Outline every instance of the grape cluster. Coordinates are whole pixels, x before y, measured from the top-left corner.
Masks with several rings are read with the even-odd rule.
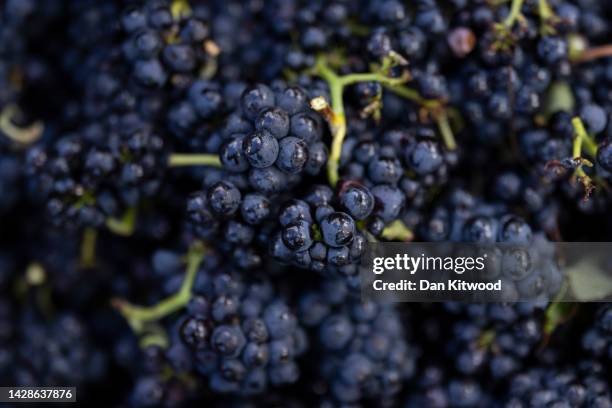
[[[564,275],[555,258],[555,248],[542,232],[534,231],[523,218],[508,212],[503,204],[494,205],[484,202],[479,202],[463,190],[457,190],[450,193],[445,204],[435,208],[421,226],[421,233],[427,241],[437,241],[472,242],[486,245],[495,242],[506,244],[498,249],[488,261],[492,263],[487,271],[490,279],[501,278],[505,283],[504,293],[500,295],[501,299],[512,301],[518,299],[540,299],[546,301],[558,293],[563,283]]]
[[[232,392],[248,395],[263,393],[268,387],[279,386],[297,381],[300,371],[294,360],[303,353],[305,345],[305,334],[299,327],[296,318],[286,304],[275,298],[272,287],[266,283],[247,285],[240,291],[240,282],[232,282],[230,275],[220,275],[209,285],[220,287],[209,294],[194,298],[180,329],[181,340],[193,351],[195,363],[202,374],[210,376],[210,386],[213,391],[224,393]]]
[[[449,173],[458,160],[456,152],[446,150],[436,138],[434,130],[426,125],[413,128],[392,129],[379,134],[373,134],[366,132],[356,132],[357,136],[348,138],[344,144],[341,174],[348,184],[357,180],[370,189],[375,198],[375,208],[368,222],[368,232],[379,238],[385,226],[400,218],[408,227],[414,227],[414,216],[422,213],[421,209],[426,205],[429,192],[441,188],[446,184]]]
[[[210,254],[194,279],[193,293],[184,311],[170,323],[169,344],[165,350],[153,344],[144,349],[146,361],[139,374],[139,379],[133,391],[135,397],[141,394],[158,399],[150,403],[158,403],[168,397],[173,387],[181,388],[186,398],[190,393],[185,384],[173,384],[163,378],[163,370],[169,367],[179,375],[189,375],[203,382],[203,386],[218,394],[250,396],[260,395],[272,389],[294,383],[299,379],[300,371],[296,361],[306,350],[308,343],[305,331],[293,311],[271,282],[264,278],[244,278],[229,268],[223,268],[220,257]],[[182,263],[180,254],[167,250],[157,250],[152,260],[154,270],[163,277],[163,286],[171,289],[182,276]]]
[[[444,407],[454,406],[483,407],[491,406],[495,401],[492,395],[476,380],[469,378],[462,378],[449,376],[448,372],[441,366],[432,365],[423,368],[422,373],[422,378],[417,381],[415,392],[411,393],[405,401],[405,407],[414,408],[421,406]]]
[[[415,376],[416,359],[418,354],[414,346],[409,342],[399,314],[392,305],[368,301],[363,302],[350,296],[341,281],[330,281],[313,291],[304,293],[298,301],[301,320],[313,333],[313,350],[322,360],[315,367],[317,382],[312,386],[320,395],[321,400],[333,405],[374,403],[392,404],[402,388],[401,384]]]
[[[341,207],[334,207],[333,191],[327,186],[314,186],[304,200],[294,199],[287,202],[283,205],[278,216],[280,229],[273,237],[269,249],[272,256],[280,261],[329,275],[344,278],[349,286],[358,289],[359,282],[357,266],[366,248],[366,236],[357,229],[357,221],[367,218],[374,209],[375,197],[368,189],[358,184],[346,188],[339,197]]]
[[[22,178],[22,165],[24,145],[39,137],[41,132],[35,120],[41,115],[53,114],[48,108],[33,100],[38,93],[50,91],[58,92],[58,96],[63,94],[54,80],[54,75],[57,69],[57,61],[50,61],[36,45],[45,39],[50,49],[57,45],[58,36],[50,36],[46,33],[53,25],[60,11],[57,5],[45,5],[30,1],[20,5],[16,2],[9,2],[0,7],[0,110],[4,125],[0,127],[0,213],[4,214],[19,202],[23,193]],[[36,29],[27,29],[27,27],[36,27]]]
[[[220,149],[220,159],[224,169],[234,173],[247,173],[249,185],[253,190],[265,194],[275,194],[290,188],[298,182],[301,174],[317,175],[327,160],[327,148],[321,141],[325,129],[320,117],[309,111],[309,100],[308,93],[299,87],[289,87],[275,91],[264,84],[258,84],[243,91],[240,101],[240,113],[230,114],[223,132],[227,140]]]
[[[157,193],[160,183],[160,162],[164,144],[162,139],[152,132],[151,128],[134,113],[110,117],[108,123],[100,123],[92,128],[84,129],[82,133],[64,135],[55,142],[52,149],[33,149],[28,152],[27,162],[28,170],[36,179],[35,184],[36,194],[42,196],[46,203],[46,210],[54,223],[68,227],[90,226],[101,227],[108,217],[118,217],[130,206],[136,205],[141,199]]]
[[[33,310],[13,310],[9,303],[3,302],[1,306],[1,321],[3,329],[0,345],[0,378],[3,384],[13,384],[17,386],[38,386],[43,383],[52,386],[62,386],[66,384],[85,385],[99,381],[106,373],[106,357],[93,341],[84,322],[78,317],[69,313],[58,316],[51,322],[47,323]],[[10,330],[18,327],[23,330]]]
[[[605,369],[600,363],[595,361],[585,360],[574,366],[560,370],[547,367],[537,367],[516,375],[511,379],[506,405],[510,407],[531,406],[535,407],[560,405],[577,407],[598,406],[604,407],[610,405],[610,392],[609,381],[605,378],[606,374]]]
[[[197,7],[193,10],[188,10],[189,6],[187,3],[173,5],[166,1],[152,1],[144,4],[127,7],[122,11],[121,24],[127,38],[122,42],[122,53],[130,65],[129,68],[135,81],[145,88],[161,88],[172,82],[172,86],[179,88],[181,84],[192,80],[214,51],[209,48],[213,45],[206,42],[209,36],[209,26],[206,20],[206,11]]]
[[[452,324],[453,339],[446,344],[446,351],[455,363],[455,369],[463,375],[471,376],[482,375],[493,377],[497,381],[504,380],[528,364],[536,350],[543,340],[543,315],[546,303],[520,303],[513,307],[509,305],[472,305],[465,307],[461,305],[451,303],[446,305],[446,309],[455,316],[456,322]]]

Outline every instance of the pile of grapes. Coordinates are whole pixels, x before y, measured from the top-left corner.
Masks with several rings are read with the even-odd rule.
[[[552,284],[542,271],[515,285],[538,301],[495,303],[386,303],[360,298],[359,266],[370,242],[510,242],[536,246],[559,241],[594,242],[612,239],[612,1],[584,0],[0,0],[0,386],[76,386],[79,403],[107,407],[556,407],[612,407],[612,303],[562,303],[548,298]]]

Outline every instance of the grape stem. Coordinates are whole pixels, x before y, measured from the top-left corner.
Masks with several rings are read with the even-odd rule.
[[[165,349],[169,346],[169,342],[167,333],[161,325],[155,324],[149,324],[147,330],[147,332],[140,337],[139,345],[141,349],[145,349],[149,347],[156,346]]]
[[[110,217],[106,219],[105,225],[109,230],[117,235],[124,236],[131,236],[134,232],[136,221],[136,208],[132,207],[126,210],[124,214],[121,218]]]
[[[183,18],[187,18],[192,14],[192,10],[187,0],[173,0],[170,5],[170,10],[174,21],[179,21]]]
[[[411,241],[414,237],[413,233],[403,222],[399,220],[395,220],[385,228],[382,232],[381,236],[387,240],[400,241]]]
[[[499,23],[495,23],[493,26],[494,31],[497,38],[493,45],[493,50],[506,50],[514,44],[515,39],[513,38],[512,31],[514,26],[517,21],[523,25],[525,25],[525,18],[521,12],[521,10],[524,0],[512,0],[509,13],[503,21]]]
[[[447,112],[441,101],[437,100],[425,99],[415,90],[401,85],[391,87],[387,86],[386,88],[399,96],[412,101],[424,107],[435,121],[439,130],[446,147],[449,150],[455,150],[457,146],[452,129],[450,125]]]
[[[122,299],[113,299],[111,303],[124,317],[134,332],[138,334],[143,332],[147,323],[155,322],[185,307],[192,297],[192,291],[197,273],[205,255],[205,249],[202,243],[198,242],[191,246],[186,256],[186,270],[185,277],[179,290],[174,294],[149,307],[134,305]]]
[[[521,11],[522,6],[525,0],[512,0],[511,6],[509,14],[504,21],[503,24],[507,29],[511,29],[517,20],[522,20],[523,18]]]
[[[572,153],[573,159],[580,161],[574,172],[574,177],[584,185],[585,191],[585,200],[588,198],[594,187],[591,179],[584,171],[583,166],[586,165],[592,168],[592,164],[587,160],[582,157],[583,145],[586,152],[593,157],[596,157],[597,151],[597,145],[588,134],[581,119],[575,116],[572,120],[572,124],[574,129],[575,135],[573,143],[573,149]]]
[[[22,128],[17,126],[13,123],[13,119],[19,110],[15,104],[10,104],[5,107],[0,114],[0,130],[10,139],[20,144],[27,145],[34,143],[40,138],[43,132],[44,128],[42,123],[37,121],[29,126]]]
[[[441,105],[439,101],[426,100],[420,96],[418,92],[402,85],[410,78],[406,75],[398,78],[393,78],[386,75],[390,62],[385,63],[380,71],[374,72],[339,75],[330,68],[325,56],[318,56],[314,72],[328,83],[330,91],[331,105],[322,97],[317,97],[311,100],[311,107],[325,118],[329,125],[332,136],[331,150],[327,165],[328,178],[332,186],[336,185],[339,179],[338,170],[343,142],[346,136],[347,128],[343,97],[344,87],[363,82],[377,82],[402,97],[422,105],[431,111],[440,110]],[[456,146],[446,115],[438,114],[436,119],[448,149],[454,149]]]
[[[202,166],[221,167],[222,165],[219,158],[217,154],[171,154],[168,159],[168,167],[191,166]]]
[[[538,12],[541,22],[541,34],[543,35],[554,34],[556,31],[553,25],[559,21],[559,19],[550,6],[546,0],[538,0]]]
[[[405,86],[399,85],[400,86],[388,87],[386,88],[390,90],[396,94],[401,97],[412,101],[418,104],[428,107],[435,107],[439,106],[439,102],[435,100],[429,100],[422,98],[416,90],[409,88]]]
[[[538,12],[541,19],[546,20],[551,19],[554,15],[554,14],[551,8],[547,2],[546,0],[538,0]]]
[[[606,45],[586,48],[584,51],[578,52],[572,62],[578,63],[582,63],[587,62],[601,58],[612,57],[612,44],[608,44]]]
[[[436,122],[439,130],[443,140],[446,146],[449,150],[455,150],[457,146],[454,137],[451,127],[449,123],[447,112],[443,110],[437,115]]]
[[[595,142],[587,132],[582,121],[579,117],[575,117],[572,119],[572,123],[575,133],[575,137],[573,147],[573,154],[574,158],[580,158],[582,154],[582,147],[584,143],[584,149],[587,153],[593,157],[596,157],[598,148]]]
[[[488,329],[484,331],[483,331],[478,338],[477,343],[478,348],[482,350],[487,350],[491,348],[494,342],[496,337],[496,333],[494,329]]]
[[[97,230],[93,228],[85,228],[82,239],[81,246],[80,263],[81,267],[86,268],[90,268],[95,266],[95,252],[97,236]]]

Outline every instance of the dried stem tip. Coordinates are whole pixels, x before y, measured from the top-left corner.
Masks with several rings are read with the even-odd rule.
[[[334,112],[329,104],[322,95],[314,98],[310,101],[310,105],[312,109],[322,114],[326,121],[332,124],[335,122],[336,116]]]

